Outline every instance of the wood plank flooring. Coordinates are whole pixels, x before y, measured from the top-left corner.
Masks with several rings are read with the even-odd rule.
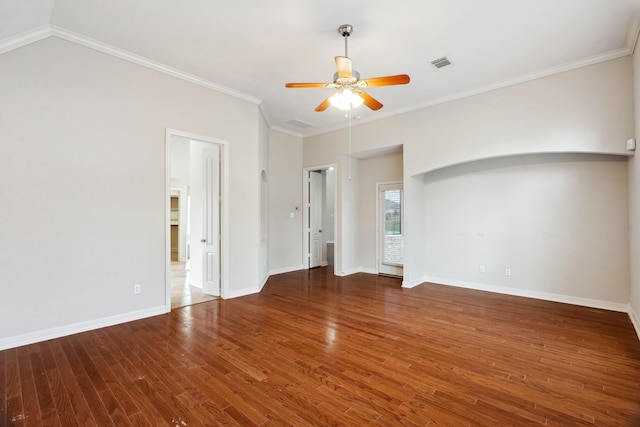
[[[260,294],[229,300],[217,300],[179,309],[169,314],[0,352],[0,425],[33,426],[117,425],[156,426],[242,425],[254,426],[307,425],[386,426],[640,426],[640,344],[627,314],[429,284],[402,290],[399,279],[360,274],[338,279],[324,268],[272,276]]]

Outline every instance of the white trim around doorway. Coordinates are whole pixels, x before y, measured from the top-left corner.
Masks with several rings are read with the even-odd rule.
[[[336,172],[336,177],[334,181],[334,234],[332,237],[334,244],[334,264],[342,252],[338,237],[339,215],[337,215],[338,199],[338,168],[336,164],[327,164],[316,166],[303,168],[302,177],[303,186],[302,221],[303,246],[302,249],[302,269],[309,269],[309,255],[308,251],[309,245],[309,236],[308,232],[309,212],[308,208],[309,192],[309,181],[308,174],[312,171],[326,170],[332,167]]]
[[[220,175],[221,182],[220,191],[221,202],[220,217],[220,275],[221,279],[220,294],[223,299],[231,297],[229,290],[229,157],[228,142],[224,140],[168,128],[166,128],[165,139],[165,241],[165,312],[171,312],[171,280],[170,213],[171,182],[170,169],[170,140],[172,136],[176,136],[204,142],[217,144],[220,149],[221,168]]]

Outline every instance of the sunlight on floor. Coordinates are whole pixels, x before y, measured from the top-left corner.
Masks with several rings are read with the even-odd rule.
[[[189,270],[188,263],[182,262],[171,262],[171,308],[174,309],[216,299],[217,297],[209,295],[203,293],[202,289],[198,287],[189,284]]]

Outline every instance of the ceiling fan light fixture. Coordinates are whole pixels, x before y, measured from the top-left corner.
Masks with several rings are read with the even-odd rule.
[[[360,75],[357,71],[353,70],[351,60],[348,55],[347,41],[353,30],[352,25],[346,24],[339,27],[339,32],[343,37],[345,41],[345,52],[344,56],[338,56],[334,57],[337,71],[334,75],[333,83],[286,83],[284,87],[291,88],[334,88],[338,91],[322,101],[315,109],[316,112],[324,112],[329,106],[333,106],[341,110],[349,112],[363,104],[373,111],[379,110],[384,105],[363,90],[364,88],[407,84],[410,82],[409,76],[405,74],[372,78],[361,80]],[[351,119],[351,114],[347,114]]]
[[[329,102],[335,107],[341,110],[347,111],[348,110],[359,107],[364,102],[363,98],[348,88],[346,88],[337,92],[329,98]]]

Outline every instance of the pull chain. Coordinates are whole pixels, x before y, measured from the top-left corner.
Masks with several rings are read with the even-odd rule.
[[[348,111],[348,140],[349,162],[349,180],[353,179],[352,178],[351,174],[352,174],[352,130],[351,118],[352,120],[352,109],[351,107]]]

